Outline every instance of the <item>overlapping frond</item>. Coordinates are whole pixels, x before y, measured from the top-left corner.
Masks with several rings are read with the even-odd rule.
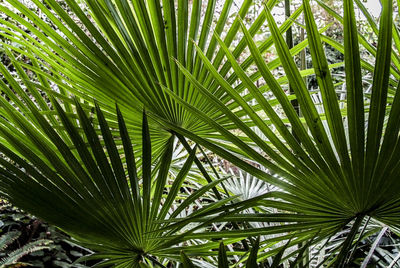
[[[316,1],[344,25],[344,45],[323,35],[324,29],[318,29],[308,0],[278,27],[270,11],[280,1],[270,0],[250,26],[243,22],[252,1],[244,0],[229,28],[226,23],[234,5],[232,0],[225,1],[219,16],[214,16],[217,0],[201,1],[140,0],[136,1],[86,0],[88,14],[75,0],[65,0],[73,15],[68,14],[56,0],[31,0],[45,15],[46,20],[16,0],[7,0],[13,8],[0,4],[0,9],[9,19],[0,19],[0,35],[18,45],[2,44],[22,83],[14,79],[6,67],[0,65],[5,81],[0,86],[10,100],[1,99],[1,151],[8,157],[0,160],[3,167],[0,189],[3,195],[38,215],[46,215],[47,219],[83,239],[95,237],[115,254],[125,244],[126,253],[143,256],[149,252],[159,256],[178,258],[182,246],[169,248],[184,240],[197,239],[211,240],[221,238],[239,240],[245,237],[262,235],[261,247],[279,240],[288,240],[288,247],[311,240],[320,241],[355,221],[340,251],[337,265],[342,265],[365,215],[393,226],[399,226],[400,200],[398,179],[400,143],[399,136],[400,97],[398,92],[400,60],[398,56],[399,34],[393,23],[393,1],[382,1],[382,13],[378,27],[359,1],[345,0],[343,18],[320,1]],[[168,209],[185,178],[185,174],[193,161],[208,181],[207,191],[217,183],[210,181],[187,140],[206,148],[256,178],[274,186],[274,190],[240,201],[230,196],[196,212],[193,217],[175,219],[177,211],[167,220]],[[346,99],[340,99],[330,70],[344,63],[328,64],[322,42],[326,42],[344,54]],[[176,135],[190,154],[170,189],[171,198],[163,196],[173,152],[173,140]],[[303,12],[308,39],[289,49],[282,35]],[[360,7],[378,38],[378,44],[376,48],[358,33],[353,3]],[[267,226],[210,232],[200,232],[201,228],[218,221],[235,222],[264,222]],[[293,57],[308,46],[313,64],[313,69],[300,71]],[[314,73],[318,83],[319,103],[308,89],[303,78]],[[259,44],[254,41],[254,36],[265,23],[271,34]],[[364,91],[363,70],[373,73],[371,94]],[[377,60],[373,65],[359,56],[363,47]],[[279,57],[267,62],[263,53],[273,47]],[[180,229],[191,223],[199,224],[183,234],[178,234]],[[257,207],[256,214],[238,214],[250,207]],[[58,213],[56,209],[73,211],[80,207],[79,214]],[[301,114],[291,105],[293,98],[299,102]],[[149,123],[141,119],[143,108],[147,111]],[[29,63],[18,61],[14,54],[22,55]],[[42,92],[50,97],[51,106],[41,97]],[[275,72],[278,67],[285,75],[277,79]],[[157,159],[157,178],[151,168]],[[184,251],[193,254],[202,246]],[[250,54],[243,59],[239,58],[246,49]],[[274,208],[277,212],[268,214],[266,208]],[[31,206],[25,202],[28,198],[35,199]],[[86,116],[96,110],[96,118]],[[288,83],[295,94],[289,94]],[[113,109],[116,102],[121,112]],[[56,205],[46,200],[58,200]],[[261,257],[269,258],[273,251]],[[240,36],[237,45],[232,41]],[[258,86],[258,80],[266,83]]]

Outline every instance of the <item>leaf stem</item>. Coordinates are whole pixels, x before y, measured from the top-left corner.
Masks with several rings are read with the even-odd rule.
[[[146,253],[145,257],[152,261],[154,263],[163,268],[166,268],[166,266],[165,266],[158,261],[157,259],[150,255],[147,255]]]
[[[346,239],[343,243],[343,245],[339,254],[337,258],[337,267],[345,267],[346,261],[346,257],[352,247],[352,243],[366,214],[361,214],[356,216],[355,221]]]

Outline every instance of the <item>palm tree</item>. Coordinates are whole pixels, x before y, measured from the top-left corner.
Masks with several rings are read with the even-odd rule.
[[[280,1],[270,0],[251,26],[243,22],[252,1],[244,0],[232,24],[226,26],[233,6],[233,0],[226,0],[218,17],[214,20],[216,0],[209,0],[203,11],[203,0],[143,1],[85,0],[87,11],[74,0],[65,1],[74,16],[69,15],[56,0],[32,1],[43,14],[42,18],[17,0],[8,0],[9,6],[2,4],[0,9],[9,19],[1,19],[2,36],[19,46],[2,43],[18,74],[18,80],[1,64],[0,68],[6,81],[0,85],[10,101],[2,100],[1,150],[7,157],[1,161],[3,170],[0,193],[17,205],[59,226],[84,242],[96,241],[108,253],[99,256],[121,265],[135,265],[147,258],[156,263],[163,258],[174,260],[179,258],[179,247],[172,247],[185,241],[206,240],[210,243],[193,247],[192,254],[206,252],[212,246],[219,247],[214,239],[226,239],[225,245],[253,236],[263,235],[261,245],[288,240],[288,247],[311,240],[318,242],[337,233],[350,223],[352,227],[334,260],[336,266],[344,266],[363,219],[367,216],[393,227],[399,226],[399,184],[396,176],[399,168],[399,98],[397,91],[399,74],[398,33],[392,19],[393,1],[383,1],[379,29],[358,0],[345,0],[343,18],[321,2],[324,8],[342,22],[344,27],[344,46],[323,35],[323,29],[318,30],[308,1],[278,28],[270,10]],[[190,146],[190,142],[210,151],[256,178],[274,186],[274,190],[248,200],[233,202],[235,197],[223,198],[215,205],[206,206],[192,217],[167,219],[165,210],[158,205],[171,200],[163,196],[175,137],[184,145],[190,155],[185,170],[194,162],[208,181],[206,188],[218,184],[206,172]],[[346,96],[344,101],[339,99],[330,71],[331,65],[327,63],[322,41],[329,43],[345,54]],[[289,50],[282,36],[303,11],[308,39]],[[358,33],[354,12],[354,2],[363,10],[378,38],[377,49]],[[299,72],[293,57],[308,45],[314,69]],[[304,86],[303,75],[316,74],[321,102]],[[241,223],[233,229],[216,232],[199,231],[210,223],[222,222]],[[107,162],[116,179],[103,189],[97,187],[105,175],[102,164]],[[266,21],[271,35],[258,45],[252,39]],[[373,65],[360,58],[360,43],[377,59]],[[363,70],[373,72],[371,93],[366,92],[362,75]],[[273,46],[279,57],[267,63],[262,54]],[[134,230],[139,225],[139,214],[146,222],[155,220],[148,229]],[[117,190],[123,188],[116,207],[102,194],[109,194],[112,201]],[[243,222],[263,222],[261,227],[241,228]],[[47,201],[61,199],[57,214]],[[278,80],[272,72],[279,67],[286,75]],[[297,99],[301,110],[300,116],[291,104],[291,99]],[[251,54],[241,63],[237,60],[246,48]],[[295,95],[289,95],[285,88],[286,81],[290,83]],[[28,200],[40,193],[40,199],[28,207]],[[149,131],[142,117],[143,108],[149,120]],[[16,60],[15,54],[22,55],[29,63]],[[181,228],[195,222],[196,226],[180,232]],[[256,208],[253,213],[238,213],[249,208]],[[232,41],[240,35],[244,36],[235,46]],[[151,175],[152,163],[160,171]],[[72,215],[75,206],[79,206],[81,213]],[[132,139],[143,130],[143,139]],[[156,238],[166,236],[162,241],[154,242],[153,231]],[[42,176],[49,181],[48,185],[41,185]],[[142,203],[142,215],[134,206]],[[95,109],[97,118],[87,118]],[[258,79],[265,81],[265,85],[257,86]],[[269,257],[272,253],[259,256],[260,260]],[[257,66],[256,71],[250,72],[249,66]],[[125,157],[126,163],[120,163],[120,155]],[[104,154],[103,147],[107,150],[109,161]],[[140,256],[135,262],[131,255]],[[50,96],[48,103],[42,96]],[[98,212],[99,203],[105,205]],[[116,102],[121,112],[115,110]],[[116,245],[126,245],[123,250]]]

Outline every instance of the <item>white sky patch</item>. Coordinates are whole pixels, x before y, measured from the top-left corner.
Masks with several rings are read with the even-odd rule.
[[[368,10],[371,14],[372,15],[377,18],[380,14],[381,12],[381,8],[382,8],[380,3],[379,0],[369,0],[365,3],[363,3]],[[387,0],[382,0],[385,1]]]

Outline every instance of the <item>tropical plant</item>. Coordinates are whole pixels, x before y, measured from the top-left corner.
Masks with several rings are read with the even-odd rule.
[[[249,253],[249,257],[246,262],[246,267],[258,267],[257,258],[258,251],[259,249],[260,237],[258,237],[255,242]],[[221,242],[218,251],[218,267],[221,268],[229,268],[229,261],[225,246],[223,242]],[[181,253],[181,261],[183,265],[184,268],[194,268],[195,266],[193,263],[183,251]],[[278,267],[281,257],[282,259],[283,253],[285,248],[277,255],[276,259],[271,267],[275,267],[274,268]]]
[[[0,249],[0,259],[4,258],[14,251],[34,241],[48,241],[48,246],[40,250],[28,254],[18,261],[23,262],[28,266],[41,267],[71,267],[82,268],[89,267],[84,264],[93,265],[97,261],[89,262],[82,264],[72,264],[82,256],[91,254],[92,251],[73,242],[67,235],[56,228],[17,208],[9,203],[4,201],[0,201],[0,232],[3,237],[10,232],[18,232],[22,234],[4,249]]]
[[[379,29],[373,20],[368,21],[378,38],[377,49],[358,33],[354,12],[354,2],[369,16],[359,0],[343,0],[344,18],[329,10],[344,25],[344,46],[322,34],[315,23],[308,0],[278,27],[270,11],[279,0],[267,1],[264,9],[249,28],[243,21],[252,1],[244,0],[229,29],[224,28],[234,1],[226,0],[217,20],[213,21],[216,0],[208,0],[202,17],[202,1],[142,0],[136,1],[86,0],[89,17],[74,0],[66,0],[73,17],[54,0],[31,0],[47,18],[43,19],[16,0],[7,0],[13,9],[1,4],[0,9],[9,19],[0,19],[3,37],[21,46],[17,47],[3,42],[4,51],[11,60],[20,80],[16,80],[4,66],[0,66],[5,79],[0,86],[10,100],[1,99],[1,151],[8,157],[1,160],[2,169],[1,194],[17,205],[55,224],[100,252],[97,256],[106,258],[105,264],[136,265],[147,259],[160,265],[163,259],[178,260],[184,242],[203,241],[184,250],[203,256],[215,256],[216,239],[225,239],[226,244],[261,235],[260,244],[269,249],[278,242],[278,247],[258,255],[258,261],[263,261],[286,247],[299,251],[310,239],[317,244],[350,225],[350,230],[333,262],[336,267],[344,267],[363,218],[368,216],[390,226],[399,227],[399,134],[400,98],[397,90],[399,74],[399,36],[392,19],[393,1],[383,1]],[[220,195],[225,191],[212,190],[219,200],[180,219],[175,211],[167,218],[168,212],[191,165],[194,161],[209,184],[200,189],[210,189],[224,179],[212,181],[189,143],[205,148],[256,178],[274,186],[273,191],[242,201]],[[329,69],[343,64],[328,65],[322,41],[344,53],[346,91],[344,100],[339,98]],[[190,156],[168,192],[164,195],[175,136],[184,145]],[[303,11],[308,38],[290,50],[282,35]],[[299,71],[293,57],[308,45],[314,69]],[[252,40],[266,20],[271,35],[258,45]],[[316,93],[309,92],[302,77],[316,74],[319,87]],[[216,232],[208,232],[202,228],[219,222],[231,223],[236,227]],[[374,65],[360,58],[360,44],[376,59]],[[266,63],[263,53],[273,46],[279,57]],[[363,81],[362,70],[373,73],[373,81]],[[238,58],[246,48],[251,55],[239,64]],[[286,75],[277,79],[272,72],[279,67]],[[291,105],[293,98],[299,102],[301,114]],[[15,53],[24,56],[28,63],[15,60]],[[150,123],[140,119],[144,107]],[[262,226],[248,227],[250,222],[261,222]],[[232,48],[233,40],[239,36],[244,37]],[[87,118],[94,109],[98,118]],[[50,104],[43,99],[42,93],[50,97]],[[372,86],[369,92],[363,82],[369,82]],[[251,65],[258,67],[253,73],[248,69]],[[133,139],[142,131],[142,140]],[[295,94],[289,95],[288,83]],[[246,208],[254,208],[252,213],[245,212]],[[177,208],[185,209],[186,201]],[[152,163],[158,172],[151,172]],[[116,102],[121,111],[113,109]],[[266,83],[257,87],[258,80]],[[47,200],[58,200],[57,205]],[[183,228],[198,223],[195,227]]]
[[[178,228],[167,231],[168,223],[163,222],[166,218],[170,220],[174,219],[193,202],[224,179],[213,181],[190,195],[171,212],[169,211],[180,191],[182,185],[195,157],[196,147],[192,148],[190,155],[175,179],[170,185],[169,191],[165,194],[165,187],[168,183],[168,174],[174,141],[172,135],[153,173],[151,163],[151,143],[148,125],[145,113],[143,115],[143,146],[141,176],[141,191],[139,187],[139,178],[131,143],[123,117],[117,108],[119,133],[121,145],[117,146],[111,130],[107,123],[101,110],[97,107],[96,112],[98,124],[95,128],[79,103],[75,105],[79,119],[74,125],[57,101],[53,100],[57,114],[74,148],[70,148],[57,133],[35,106],[31,106],[31,112],[41,127],[42,132],[36,131],[29,121],[18,115],[15,119],[19,129],[30,139],[23,143],[12,135],[17,132],[17,128],[4,121],[0,129],[2,135],[17,151],[12,151],[2,146],[3,153],[15,161],[15,165],[3,160],[1,188],[6,198],[20,207],[42,217],[70,234],[81,243],[97,251],[91,258],[102,258],[106,260],[100,265],[115,265],[135,267],[141,262],[148,261],[158,263],[154,256],[174,256],[174,251],[179,257],[179,249],[169,247],[182,241],[183,234],[192,232],[201,226],[195,226],[184,232],[186,224],[180,224]],[[232,197],[205,206],[184,218],[190,223],[195,218],[221,211],[219,207],[236,198]],[[16,112],[7,101],[2,100],[4,107],[10,116]],[[34,153],[35,149],[42,153],[47,158],[43,158]],[[124,156],[124,163],[121,160],[119,148]],[[17,153],[25,157],[30,162],[25,162]],[[84,138],[78,130],[77,126],[84,132]],[[150,186],[155,176],[154,188]],[[179,238],[172,234],[180,234]]]
[[[42,239],[33,241],[21,247],[10,252],[4,257],[0,261],[0,268],[12,267],[16,267],[17,265],[24,266],[28,264],[22,262],[18,262],[22,257],[33,252],[49,248],[49,244],[53,241]],[[4,234],[0,237],[0,251],[3,251],[15,241],[21,235],[21,231],[12,231]]]

